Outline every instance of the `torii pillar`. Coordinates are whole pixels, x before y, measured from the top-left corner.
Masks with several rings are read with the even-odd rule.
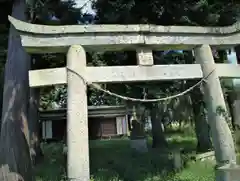
[[[88,127],[88,120],[87,97],[87,88],[85,83],[83,79],[79,75],[84,76],[84,72],[86,67],[86,55],[85,51],[83,47],[79,45],[74,45],[69,48],[67,56],[67,81],[68,87],[67,91],[68,95],[67,104],[67,143],[68,147],[67,160],[67,171],[68,179],[72,181],[90,181],[89,155],[89,150]]]
[[[224,97],[221,86],[220,81],[218,74],[216,70],[216,64],[215,64],[211,49],[209,45],[200,45],[202,46],[197,46],[194,50],[195,57],[197,62],[201,65],[203,76],[204,77],[208,76],[206,81],[204,85],[204,94],[207,106],[209,123],[212,135],[213,144],[215,152],[216,161],[217,163],[216,167],[218,168],[229,163],[236,164],[236,157],[234,144],[232,135],[225,116],[218,112],[219,108],[227,113]],[[217,181],[223,180],[225,181],[224,176],[217,173]]]

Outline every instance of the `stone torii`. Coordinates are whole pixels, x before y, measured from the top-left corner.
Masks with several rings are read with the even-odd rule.
[[[68,178],[75,181],[79,180],[84,181],[90,180],[89,161],[88,126],[87,107],[87,93],[86,95],[87,84],[96,83],[138,82],[143,81],[177,80],[190,79],[201,79],[207,76],[207,80],[204,84],[205,90],[205,97],[208,109],[209,122],[211,129],[217,164],[218,168],[223,165],[226,167],[226,161],[235,164],[236,160],[234,145],[231,133],[224,117],[216,112],[219,107],[226,111],[226,107],[220,82],[220,78],[240,78],[240,66],[231,64],[215,64],[210,47],[214,47],[220,49],[232,48],[240,43],[240,22],[228,27],[219,27],[167,26],[147,25],[143,24],[137,25],[82,25],[60,26],[50,26],[31,24],[20,21],[9,16],[10,21],[20,34],[22,43],[28,53],[44,53],[67,52],[67,67],[39,70],[29,70],[29,79],[30,87],[38,87],[63,84],[68,84],[67,138],[68,148],[68,164],[67,166]],[[136,66],[92,67],[88,67],[86,63],[86,51],[123,51],[125,50],[136,50],[137,59],[138,61]],[[159,65],[154,65],[152,50],[172,50],[193,50],[197,64]],[[221,177],[219,172],[218,177]]]

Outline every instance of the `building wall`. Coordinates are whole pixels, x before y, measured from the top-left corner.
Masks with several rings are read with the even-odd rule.
[[[128,132],[128,123],[127,116],[119,116],[115,117],[108,117],[102,118],[104,117],[99,117],[89,118],[89,139],[93,140],[96,139],[121,135],[126,135]],[[42,135],[42,139],[45,140],[52,140],[59,141],[64,139],[64,135],[66,134],[66,129],[67,123],[65,118],[64,120],[44,121],[42,121],[42,131],[41,129]]]
[[[105,137],[114,136],[117,134],[117,127],[116,123],[115,118],[102,118],[100,122],[101,124],[101,137]]]
[[[104,137],[113,136],[117,134],[116,128],[116,124],[114,116],[113,118],[90,118],[89,121],[89,138],[91,139],[95,139]]]

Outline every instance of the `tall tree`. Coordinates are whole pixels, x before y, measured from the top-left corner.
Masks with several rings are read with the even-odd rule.
[[[28,110],[29,130],[29,138],[30,154],[32,161],[33,165],[36,165],[40,160],[43,156],[43,152],[40,146],[40,134],[39,115],[40,95],[40,88],[29,88],[29,99]],[[38,66],[39,61],[37,61],[34,59],[32,59],[31,65],[31,69],[33,70],[38,68],[39,64]]]
[[[34,180],[32,171],[32,167],[29,150],[29,135],[27,115],[29,94],[28,93],[28,72],[30,65],[30,57],[25,51],[21,44],[21,40],[19,34],[11,24],[9,34],[7,60],[5,67],[5,72],[4,91],[3,96],[2,119],[1,131],[0,144],[0,174],[1,180],[6,181],[20,181],[18,180],[29,181]],[[29,21],[26,13],[27,7],[25,0],[14,0],[12,8],[12,16],[20,20],[25,21]]]
[[[162,125],[162,123],[164,111],[163,112],[165,104],[164,103],[160,104],[156,104],[156,103],[151,105],[150,112],[152,128],[152,136],[153,140],[152,144],[152,148],[162,148],[167,146],[167,142],[165,137],[164,135],[164,131]]]
[[[8,50],[7,61],[5,68],[5,81],[3,99],[2,121],[1,134],[1,139],[0,137],[1,144],[0,148],[1,180],[28,180],[26,181],[34,180],[32,173],[32,167],[30,159],[29,144],[32,148],[37,147],[39,143],[36,139],[38,123],[37,116],[32,114],[28,117],[28,102],[29,98],[28,79],[28,72],[30,65],[30,56],[26,53],[21,45],[21,40],[16,30],[11,25],[9,32]],[[80,14],[80,10],[73,7],[75,1],[71,0],[63,2],[59,0],[55,1],[47,1],[43,0],[40,4],[39,1],[31,0],[8,0],[0,0],[1,6],[1,13],[6,21],[8,13],[2,4],[6,5],[13,4],[12,9],[12,16],[23,21],[28,21],[28,15],[31,14],[31,21],[40,24],[76,24]],[[37,114],[38,108],[34,103],[38,98],[39,94],[37,90],[35,91],[31,91],[29,106],[29,112]],[[59,21],[52,21],[52,17],[58,18]],[[29,136],[29,126],[31,128]],[[28,11],[30,6],[30,14]]]
[[[193,114],[194,115],[195,131],[197,139],[197,149],[196,147],[197,152],[203,152],[207,151],[212,148],[212,146],[210,134],[210,129],[207,118],[206,111],[205,112],[206,108],[204,101],[204,93],[202,87],[196,87],[195,89],[190,92]],[[185,63],[189,64],[194,63],[194,59],[193,55],[191,51],[185,51],[184,53]],[[197,80],[191,80],[187,81],[187,86],[190,87],[197,83]]]
[[[32,161],[34,165],[38,163],[43,156],[43,152],[40,146],[40,136],[39,113],[39,107],[40,93],[40,89],[38,88],[31,88],[30,91],[29,105],[28,110],[29,128],[30,147],[30,153]]]
[[[2,70],[0,80],[0,103],[4,102],[3,101],[3,94],[4,80],[4,70]],[[0,118],[2,114],[1,110],[2,112],[2,104],[0,104]],[[0,126],[1,124],[1,119],[0,121]],[[0,131],[1,133],[1,128]]]

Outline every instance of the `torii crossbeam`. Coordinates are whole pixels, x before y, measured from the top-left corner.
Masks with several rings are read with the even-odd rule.
[[[40,53],[47,52],[59,52],[66,51],[68,47],[74,44],[80,44],[84,47],[86,51],[98,51],[113,50],[111,51],[130,49],[134,50],[144,45],[145,46],[152,50],[161,50],[170,49],[174,50],[178,49],[183,50],[192,49],[197,45],[207,44],[221,48],[231,47],[239,43],[240,22],[231,26],[225,27],[207,27],[185,26],[184,27],[178,26],[164,26],[140,24],[138,25],[82,25],[60,26],[51,26],[31,24],[20,21],[9,16],[9,20],[17,29],[21,34],[22,40],[22,44],[28,52]]]

